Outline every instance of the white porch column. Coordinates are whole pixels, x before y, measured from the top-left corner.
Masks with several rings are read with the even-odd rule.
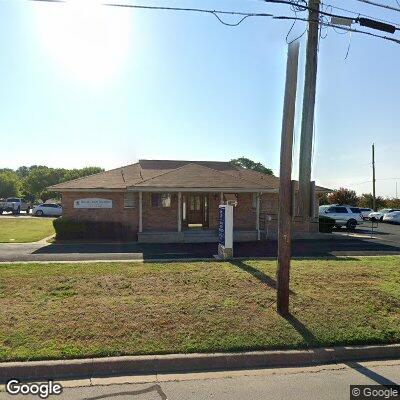
[[[178,192],[178,232],[181,232],[182,226],[182,203],[181,199],[182,197],[182,193],[180,192]]]
[[[224,201],[223,200],[223,192],[220,192],[220,205],[223,205]]]
[[[142,217],[143,214],[142,209],[142,192],[139,192],[139,232],[142,232],[143,228],[143,224]]]
[[[258,192],[256,195],[256,224],[257,236],[257,240],[260,240],[260,195]]]

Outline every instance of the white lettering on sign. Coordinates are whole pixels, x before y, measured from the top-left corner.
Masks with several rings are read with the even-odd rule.
[[[79,199],[74,201],[74,208],[92,209],[107,208],[107,209],[112,208],[112,200],[96,198],[88,198],[84,199]]]

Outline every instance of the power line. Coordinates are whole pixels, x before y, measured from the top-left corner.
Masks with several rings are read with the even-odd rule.
[[[370,183],[374,180],[369,180],[367,181],[366,181],[350,183],[344,184],[347,186],[355,186]],[[400,178],[379,178],[375,180],[378,181],[385,181],[396,180],[400,180]]]
[[[273,4],[284,4],[294,6],[298,8],[298,11],[304,11],[309,10],[307,11],[314,10],[308,6],[307,6],[305,1],[301,1],[302,5],[299,4],[299,2],[295,2],[288,0],[262,0],[263,2]],[[332,17],[343,18],[349,18],[342,15],[335,14],[328,12],[319,10],[318,13],[321,15]]]
[[[116,7],[138,9],[150,10],[165,11],[178,11],[183,12],[204,13],[213,15],[223,24],[229,26],[237,26],[246,19],[250,17],[273,17],[273,14],[263,13],[237,12],[237,11],[214,10],[195,8],[172,7],[162,6],[156,6],[136,5],[132,4],[112,3],[102,3],[103,6]],[[222,20],[218,14],[223,15],[240,16],[241,18],[238,22],[234,23],[228,23]],[[27,0],[30,1],[37,2],[60,3],[67,3],[67,0]]]
[[[395,43],[400,44],[400,39],[390,37],[381,35],[379,35],[369,32],[347,27],[337,25],[330,23],[314,20],[316,21],[312,21],[317,23],[317,22],[321,25],[329,27],[334,27],[334,28],[349,32],[359,33],[378,38],[390,41]],[[275,16],[272,18],[276,19],[287,20],[292,20],[296,17],[280,16]],[[300,18],[298,17],[295,19],[303,21],[308,22],[309,20],[305,18]]]
[[[350,13],[357,16],[361,16],[377,20],[378,21],[394,25],[398,27],[400,27],[400,23],[396,22],[389,21],[384,19],[375,17],[370,15],[365,14],[344,8],[336,6],[334,6],[330,4],[321,3],[321,5],[326,6],[324,7],[335,9],[346,12]]]
[[[305,22],[311,22],[306,18],[283,16],[278,16],[266,13],[255,13],[220,10],[215,10],[195,8],[170,7],[164,6],[150,6],[133,4],[113,3],[101,3],[105,6],[139,9],[165,11],[191,12],[198,13],[204,13],[212,15],[218,18],[218,20],[226,25],[233,26],[237,26],[246,19],[250,17],[269,17],[278,20],[297,20]],[[312,22],[318,23],[323,26],[330,27],[349,32],[354,32],[390,41],[395,43],[400,44],[400,39],[398,39],[352,28],[345,27],[322,21],[316,20]],[[241,16],[242,18],[238,23],[230,24],[220,20],[217,14],[226,15],[232,15]],[[266,2],[284,4],[297,5],[297,4],[289,1],[281,0],[262,0]],[[29,0],[27,1],[54,3],[67,3],[67,0]],[[324,12],[323,15],[334,16],[341,18],[347,18],[347,17]]]
[[[387,9],[395,11],[400,12],[400,8],[394,7],[384,4],[369,0],[355,0],[357,1],[371,5],[378,7]]]

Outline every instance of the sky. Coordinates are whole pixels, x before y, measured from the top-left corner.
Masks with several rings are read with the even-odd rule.
[[[97,0],[71,0],[66,4],[40,3],[23,0],[0,0],[0,105],[0,168],[39,164],[55,167],[78,168],[86,166],[99,166],[109,169],[133,163],[140,159],[228,160],[243,156],[262,162],[278,175],[287,46],[286,38],[292,23],[263,17],[249,18],[235,28],[223,25],[213,15],[107,7],[96,4]],[[347,187],[361,193],[372,192],[371,143],[376,145],[377,194],[391,197],[396,195],[396,178],[400,178],[399,138],[400,45],[360,34],[340,34],[331,28],[324,30],[319,49],[313,165],[313,177],[318,184],[332,188]],[[119,0],[120,3],[202,8],[270,13],[293,16],[290,6],[278,6],[254,0]],[[388,11],[353,0],[325,0],[328,4],[400,23],[400,12]],[[298,178],[298,157],[306,33],[300,39],[300,59],[297,99],[293,180]],[[291,40],[302,34],[306,27],[299,20],[287,37]],[[235,22],[237,17],[224,16],[224,21]],[[395,7],[395,0],[379,0]],[[339,14],[350,15],[339,10],[332,10]]]

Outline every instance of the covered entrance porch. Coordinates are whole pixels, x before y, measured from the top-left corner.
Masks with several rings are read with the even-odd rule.
[[[260,193],[251,193],[247,192],[237,193],[228,193],[222,192],[193,190],[170,192],[139,192],[139,202],[138,206],[139,218],[138,241],[144,243],[195,243],[218,242],[218,211],[219,205],[236,199],[239,206],[235,208],[237,212],[237,224],[234,223],[234,241],[250,241],[259,240],[262,235],[260,228]]]

